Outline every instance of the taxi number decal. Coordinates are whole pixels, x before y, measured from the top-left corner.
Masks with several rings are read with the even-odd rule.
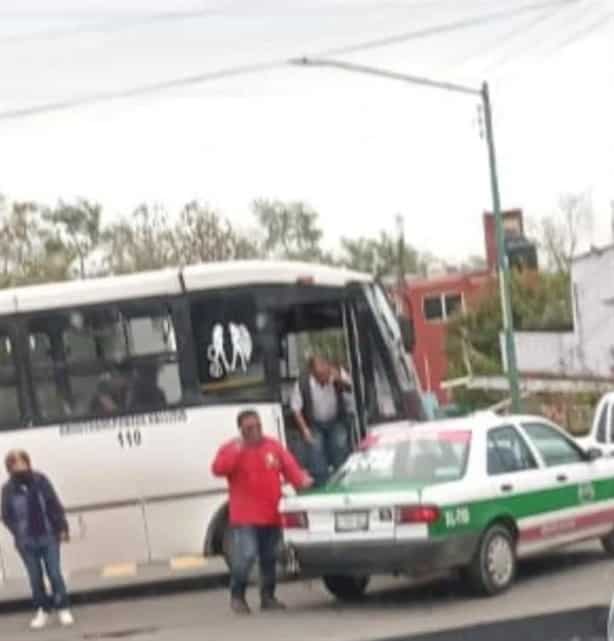
[[[444,511],[444,515],[445,523],[447,528],[452,528],[469,525],[470,521],[470,512],[468,507],[460,507]]]

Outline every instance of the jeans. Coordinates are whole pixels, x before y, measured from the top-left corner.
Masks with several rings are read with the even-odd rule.
[[[49,536],[35,540],[24,545],[17,546],[28,574],[32,592],[33,603],[35,610],[42,609],[48,611],[53,608],[64,609],[69,607],[69,600],[65,583],[61,570],[60,551],[60,543],[53,537]],[[51,585],[52,591],[51,599],[47,594],[44,579],[45,571]]]
[[[250,573],[256,560],[259,559],[260,581],[260,592],[263,599],[274,597],[276,585],[276,572],[277,550],[281,535],[280,528],[273,526],[234,526],[232,532],[232,542],[231,595],[235,598],[244,598],[249,579]]]

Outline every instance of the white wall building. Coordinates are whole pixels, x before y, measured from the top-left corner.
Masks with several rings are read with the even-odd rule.
[[[614,244],[600,249],[595,249],[574,259],[571,276],[572,285],[573,321],[574,328],[572,332],[515,332],[518,366],[521,374],[553,376],[563,378],[604,379],[614,379]]]

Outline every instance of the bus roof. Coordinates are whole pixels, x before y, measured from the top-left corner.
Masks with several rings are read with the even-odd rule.
[[[4,315],[85,305],[103,304],[110,301],[121,301],[182,294],[183,288],[180,277],[182,274],[185,290],[192,291],[246,285],[269,284],[310,284],[333,287],[342,287],[351,282],[371,282],[369,275],[344,269],[306,263],[285,261],[229,261],[188,266],[182,269],[175,268],[117,276],[27,286],[0,291],[0,315]]]
[[[133,274],[21,287],[5,292],[13,298],[14,306],[10,312],[5,309],[0,296],[0,313],[28,312],[48,309],[86,305],[102,304],[109,301],[119,301],[178,294],[182,291],[177,269],[167,269],[158,271],[144,272]]]
[[[189,266],[183,268],[183,277],[186,289],[191,291],[229,286],[268,284],[310,284],[333,287],[342,287],[351,282],[370,282],[373,278],[366,274],[345,269],[303,262],[254,260],[211,263]]]

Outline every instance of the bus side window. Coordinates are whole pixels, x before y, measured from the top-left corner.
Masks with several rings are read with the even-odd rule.
[[[17,376],[14,358],[12,341],[7,334],[0,332],[0,431],[4,428],[11,429],[17,427],[21,418],[21,413],[19,404],[19,400]]]
[[[191,304],[191,313],[199,381],[202,393],[208,400],[242,402],[262,401],[271,399],[271,391],[266,374],[266,345],[265,332],[270,332],[270,315],[257,308],[253,295],[247,292],[211,293],[196,297]]]
[[[31,319],[29,323],[29,351],[39,416],[44,421],[93,416],[107,416],[160,409],[180,403],[181,395],[174,331],[168,310],[164,304],[146,304],[121,307],[113,306],[56,312]]]

